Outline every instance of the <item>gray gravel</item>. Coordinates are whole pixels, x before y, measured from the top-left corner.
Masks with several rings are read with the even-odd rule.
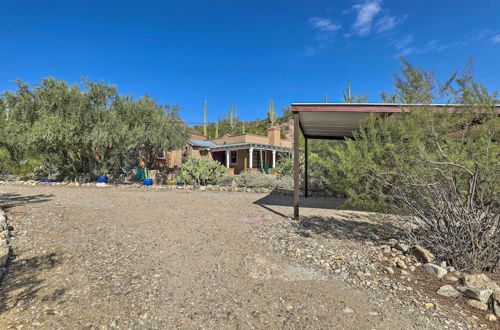
[[[48,186],[1,186],[0,191],[0,205],[7,206],[13,228],[12,248],[16,257],[11,261],[0,291],[0,328],[78,329],[83,328],[243,328],[382,329],[445,328],[445,324],[416,312],[391,298],[388,292],[353,286],[341,279],[341,275],[349,270],[348,266],[336,273],[332,267],[310,262],[303,262],[293,254],[278,249],[281,232],[286,229],[284,216],[291,214],[290,197],[250,193],[148,190],[144,189]],[[344,240],[348,247],[363,243],[353,235]],[[305,215],[325,214],[324,210],[303,208]],[[363,253],[351,253],[351,257],[369,265]],[[306,241],[308,233],[297,231],[292,234]],[[311,222],[317,232],[328,229]],[[332,247],[318,246],[319,252],[328,248],[330,256]],[[304,260],[317,257],[304,255]]]

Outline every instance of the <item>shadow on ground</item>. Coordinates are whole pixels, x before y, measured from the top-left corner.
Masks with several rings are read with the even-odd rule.
[[[51,200],[51,198],[55,196],[52,194],[42,194],[27,196],[23,196],[19,194],[9,193],[2,193],[0,196],[0,207],[7,209],[27,204],[40,203],[46,202]]]
[[[297,224],[297,232],[301,235],[307,237],[314,235],[320,235],[338,239],[354,240],[363,242],[367,240],[385,240],[393,237],[402,230],[390,223],[384,215],[372,214],[368,222],[367,217],[349,213],[341,216],[303,216]]]
[[[54,292],[39,298],[38,293],[43,286],[43,281],[39,276],[40,272],[53,268],[60,264],[60,256],[55,253],[46,254],[27,259],[11,261],[7,272],[2,281],[0,289],[0,314],[7,311],[8,307],[27,305],[30,301],[41,298],[44,301],[59,301],[65,293],[65,289],[58,289]]]
[[[301,197],[300,202],[301,209],[313,208],[316,209],[324,209],[327,215],[323,216],[315,215],[301,215],[299,222],[294,222],[295,230],[301,235],[305,237],[310,237],[314,235],[320,235],[337,239],[341,239],[361,241],[372,240],[382,240],[391,238],[401,232],[401,228],[394,225],[390,220],[390,216],[377,213],[359,212],[360,210],[353,209],[347,210],[339,210],[344,200],[339,198],[305,198]],[[290,217],[293,211],[293,196],[287,196],[271,194],[253,202],[270,212],[286,218]],[[287,207],[287,211],[283,210],[283,207]],[[337,212],[332,212],[332,210],[338,210]],[[276,206],[281,208],[275,209]],[[335,213],[335,215],[329,215]]]

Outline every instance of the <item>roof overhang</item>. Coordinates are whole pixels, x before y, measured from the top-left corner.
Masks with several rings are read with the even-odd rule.
[[[292,104],[291,111],[299,115],[299,125],[305,137],[313,139],[342,139],[352,137],[354,132],[358,129],[362,121],[369,117],[373,113],[382,116],[389,116],[401,114],[403,112],[408,112],[415,107],[426,107],[454,113],[461,105],[438,104],[422,105],[413,104],[357,103],[302,103],[300,104]],[[500,106],[498,106],[498,111],[500,115]]]
[[[211,151],[239,150],[252,149],[271,150],[286,152],[291,152],[291,148],[284,147],[280,146],[268,145],[264,144],[248,143],[232,143],[234,144],[230,144],[218,145],[210,148]]]

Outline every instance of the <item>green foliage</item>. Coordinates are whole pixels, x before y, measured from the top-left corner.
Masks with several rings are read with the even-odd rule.
[[[136,100],[130,97],[118,95],[115,87],[89,81],[83,81],[83,88],[50,78],[46,78],[33,89],[18,80],[16,91],[3,93],[0,121],[0,147],[6,149],[12,159],[17,161],[44,156],[48,164],[58,167],[63,179],[88,179],[97,175],[104,175],[110,172],[118,173],[122,167],[136,166],[141,158],[147,166],[151,167],[153,159],[158,152],[171,150],[182,146],[185,140],[186,131],[178,116],[176,107],[162,106],[147,96]]]
[[[274,110],[274,101],[272,100],[269,101],[269,106],[267,112],[267,118],[270,124],[270,126],[274,126],[276,121],[276,114]]]
[[[388,205],[383,186],[375,178],[377,173],[407,173],[421,169],[417,160],[443,161],[444,154],[450,160],[471,168],[475,162],[486,164],[491,169],[498,152],[499,117],[494,114],[493,106],[497,93],[490,95],[483,86],[472,81],[468,68],[465,73],[453,83],[448,81],[445,89],[441,87],[441,96],[446,94],[458,103],[465,104],[459,111],[452,114],[425,106],[408,107],[408,113],[383,119],[374,115],[369,118],[355,135],[355,139],[342,142],[317,141],[310,149],[318,157],[311,157],[311,162],[321,169],[318,173],[332,190],[347,195],[347,206],[363,207],[374,210],[387,210]],[[414,68],[408,61],[403,61],[403,74],[395,77],[395,93],[392,97],[402,102],[426,104],[432,103],[436,96],[433,91],[440,89],[432,72],[427,72],[422,68]],[[490,177],[500,182],[498,174],[492,173]]]
[[[277,160],[276,166],[274,170],[278,177],[289,176],[293,176],[293,158],[290,156],[283,156]]]
[[[199,159],[194,157],[189,157],[181,166],[180,176],[180,180],[188,184],[200,185],[215,184],[219,184],[226,175],[227,171],[226,167],[216,161],[212,160],[208,158],[203,158]]]

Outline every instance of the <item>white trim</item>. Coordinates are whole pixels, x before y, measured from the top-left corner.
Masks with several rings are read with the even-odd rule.
[[[249,149],[249,169],[253,168],[253,147],[252,147],[250,148]]]

